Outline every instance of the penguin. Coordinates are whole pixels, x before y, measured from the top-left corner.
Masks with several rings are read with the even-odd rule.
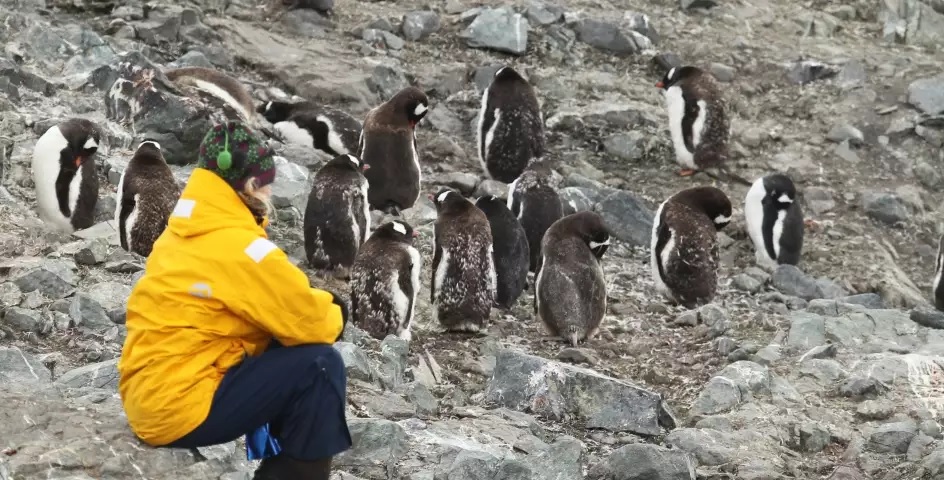
[[[434,225],[434,255],[432,269],[431,300],[434,320],[441,324],[447,331],[462,332],[477,332],[486,328],[495,295],[497,280],[493,257],[493,241],[488,219],[474,204],[455,191],[443,188],[432,198],[437,209],[438,217]]]
[[[37,141],[34,147],[32,161],[32,172],[39,215],[44,222],[65,233],[90,227],[94,224],[95,209],[99,193],[99,180],[96,169],[96,153],[101,143],[101,129],[94,123],[84,118],[71,118],[49,128]]]
[[[796,189],[791,179],[786,174],[776,173],[756,179],[745,197],[744,211],[747,231],[754,244],[757,264],[771,266],[779,264],[797,265],[800,259],[804,234],[804,218],[797,200]]]
[[[202,92],[210,95],[222,101],[235,112],[239,119],[253,126],[258,124],[255,118],[254,102],[249,92],[241,82],[219,71],[204,67],[182,67],[163,71],[166,77],[172,82],[180,86],[192,87]]]
[[[546,230],[556,221],[563,217],[563,204],[557,191],[554,186],[550,167],[544,161],[537,161],[530,164],[520,177],[509,185],[509,193],[507,199],[507,206],[520,222],[526,233],[529,245],[529,271],[537,274],[541,257],[541,243]]]
[[[729,139],[731,127],[727,111],[727,105],[722,93],[720,85],[710,73],[693,66],[682,66],[669,69],[663,79],[656,84],[664,96],[668,115],[669,127],[677,163],[683,168],[678,171],[678,176],[689,176],[704,168],[719,167],[726,161],[729,153]]]
[[[511,67],[506,66],[499,69],[495,74],[490,85],[483,92],[477,126],[477,142],[479,158],[486,174],[491,178],[506,183],[510,183],[520,176],[531,159],[542,157],[545,150],[545,139],[543,121],[539,104],[533,88],[527,80]]]
[[[363,172],[369,168],[353,155],[345,154],[336,157],[324,165],[315,175],[303,220],[303,232],[306,256],[311,267],[321,271],[333,271],[336,278],[347,279],[359,248],[363,244],[370,232],[370,217],[367,200],[368,184]]]
[[[367,164],[371,166],[366,175],[369,183],[369,201],[372,209],[399,216],[401,210],[411,208],[418,198],[420,191],[421,171],[416,143],[416,126],[428,112],[429,102],[425,93],[419,89],[411,86],[403,89],[386,102],[372,109],[367,113],[359,140],[359,157]]]
[[[593,212],[585,211],[572,214],[557,220],[547,231],[542,241],[542,265],[535,282],[535,309],[538,317],[552,335],[560,337],[574,346],[595,336],[598,331],[607,307],[606,283],[602,267],[602,257],[609,247],[611,234],[600,215]]]
[[[357,153],[360,134],[362,127],[361,123],[353,117],[338,109],[318,105],[309,101],[305,101],[293,103],[277,101],[269,101],[259,106],[256,111],[272,124],[281,137],[287,142],[315,148],[333,156]]]
[[[726,194],[716,187],[700,186],[686,189],[671,196],[660,205],[655,215],[651,238],[650,259],[652,276],[658,290],[670,300],[690,308],[712,301],[717,289],[717,274],[719,255],[716,237],[718,231],[731,222],[732,205]]]
[[[944,278],[944,235],[942,235],[939,240],[939,247],[936,264],[936,271],[933,283],[933,293],[935,305],[938,310],[944,311],[944,281],[941,280]]]
[[[420,285],[420,275],[422,267],[422,257],[413,243],[418,234],[407,222],[396,220],[379,226],[358,251],[352,270],[351,281],[352,322],[375,338],[382,340],[388,335],[393,334],[406,341],[411,341],[411,326]]]
[[[485,215],[488,220],[493,239],[493,263],[496,271],[497,281],[495,303],[499,308],[510,309],[527,286],[527,275],[529,270],[530,254],[527,235],[524,229],[504,201],[494,196],[483,196],[474,203]]]
[[[179,198],[180,190],[175,177],[165,161],[159,143],[151,140],[145,140],[140,144],[120,178],[116,196],[115,224],[119,234],[119,241],[122,248],[145,257],[149,256],[154,243],[163,232]]]

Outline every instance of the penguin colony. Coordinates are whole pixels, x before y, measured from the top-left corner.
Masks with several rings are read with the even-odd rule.
[[[482,95],[475,136],[484,176],[509,184],[506,203],[491,195],[472,201],[447,188],[429,196],[438,211],[434,229],[430,300],[433,320],[447,331],[478,332],[488,328],[492,307],[511,309],[527,288],[528,272],[534,272],[533,310],[550,334],[575,345],[593,338],[599,330],[607,309],[607,284],[601,263],[614,235],[599,214],[587,211],[565,214],[546,153],[542,112],[534,89],[523,75],[508,66],[499,69]],[[418,233],[399,214],[415,205],[421,193],[422,172],[415,130],[430,109],[429,99],[421,89],[408,86],[368,112],[362,123],[345,112],[306,100],[298,102],[268,101],[253,108],[253,98],[238,81],[212,69],[187,67],[164,72],[175,85],[217,98],[249,125],[273,124],[275,138],[314,148],[334,157],[315,174],[302,227],[308,265],[350,281],[352,321],[378,339],[392,334],[411,340],[423,259],[415,243]],[[651,233],[650,266],[655,288],[669,300],[689,308],[712,301],[717,292],[718,262],[717,232],[732,222],[733,210],[730,198],[716,187],[690,187],[671,195],[656,210]],[[39,216],[52,228],[68,233],[92,226],[99,190],[96,163],[103,138],[99,127],[87,119],[73,118],[49,128],[36,142],[31,163]],[[664,97],[670,135],[681,177],[725,166],[731,127],[722,90],[709,73],[691,65],[670,68],[656,86]],[[156,141],[142,140],[119,182],[114,220],[122,248],[146,257],[162,232],[180,191]],[[754,180],[743,202],[746,224],[758,265],[798,264],[802,255],[804,223],[797,190],[789,176],[773,173]],[[937,308],[944,310],[944,236],[940,238],[932,295]],[[370,209],[401,217],[371,228]]]

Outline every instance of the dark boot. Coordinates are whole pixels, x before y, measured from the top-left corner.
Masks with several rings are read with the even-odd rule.
[[[283,454],[263,459],[259,467],[253,476],[253,480],[329,480],[331,469],[332,457],[310,462],[297,460]]]

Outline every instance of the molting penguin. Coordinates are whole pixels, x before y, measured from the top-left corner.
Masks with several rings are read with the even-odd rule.
[[[540,107],[533,88],[530,83],[511,67],[502,67],[496,72],[490,85],[483,93],[477,128],[477,142],[479,157],[485,172],[492,178],[509,184],[520,176],[531,159],[543,156],[545,148],[545,139]]]
[[[164,71],[165,76],[171,81],[180,86],[188,86],[221,100],[227,106],[233,110],[238,118],[251,125],[256,124],[254,117],[254,103],[252,97],[244,85],[237,80],[223,73],[213,69],[202,67],[183,67]]]
[[[944,236],[943,234],[939,240],[939,247],[936,264],[935,275],[933,282],[933,293],[935,305],[938,310],[944,311]]]
[[[655,214],[651,244],[651,272],[658,290],[671,300],[680,303],[689,308],[712,301],[717,289],[718,249],[716,237],[718,231],[731,222],[732,204],[724,192],[714,187],[701,186],[680,191],[662,203]]]
[[[495,303],[501,308],[510,309],[527,286],[527,276],[529,268],[530,254],[527,236],[524,229],[503,201],[494,196],[485,196],[478,199],[475,204],[486,216],[488,220],[493,239],[493,260],[495,267],[497,279],[497,285]]]
[[[434,256],[432,270],[431,298],[434,319],[449,331],[478,332],[486,327],[494,300],[497,280],[492,254],[493,250],[491,229],[485,214],[472,203],[455,191],[443,189],[433,199],[439,214],[434,226]]]
[[[179,198],[180,190],[171,170],[166,163],[159,144],[154,141],[146,140],[140,144],[120,178],[116,196],[115,224],[118,231],[121,248],[146,257],[150,254],[153,244],[163,232]]]
[[[796,200],[796,189],[791,179],[783,174],[775,173],[756,180],[746,195],[744,209],[747,231],[754,244],[757,263],[770,266],[778,264],[796,265],[799,261],[803,243],[804,229],[803,214]]]
[[[66,233],[87,228],[93,225],[95,208],[98,198],[99,181],[96,170],[95,156],[101,140],[101,132],[98,126],[89,120],[78,118],[71,118],[48,129],[38,140],[34,147],[32,161],[32,170],[39,215],[47,223]]]
[[[400,210],[411,208],[419,196],[420,190],[421,172],[417,148],[415,127],[424,117],[428,111],[429,103],[426,94],[415,87],[407,87],[396,94],[389,100],[369,111],[366,116],[359,142],[359,157],[372,168],[366,174],[370,186],[369,197],[371,208],[399,216]]]
[[[606,310],[606,284],[601,264],[602,258],[610,243],[610,232],[599,215],[592,212],[579,212],[562,218],[554,223],[547,231],[542,242],[542,266],[537,276],[535,288],[535,309],[538,316],[552,335],[560,336],[574,346],[579,342],[593,337],[597,332]]]
[[[338,278],[347,278],[359,247],[363,244],[370,231],[370,216],[367,203],[368,187],[367,180],[361,172],[369,167],[363,164],[355,156],[345,154],[336,157],[327,163],[316,173],[309,196],[304,218],[304,237],[306,256],[311,266],[316,269],[333,271]]]
[[[286,142],[313,147],[334,156],[357,153],[359,139],[362,128],[361,123],[353,117],[340,110],[325,106],[319,106],[312,102],[306,101],[294,103],[275,101],[271,101],[259,106],[256,111],[269,121]]]
[[[527,234],[530,256],[529,271],[537,273],[541,256],[541,243],[546,230],[556,221],[563,217],[563,205],[554,185],[553,174],[549,166],[543,161],[534,162],[509,186],[508,207],[517,218]]]
[[[375,338],[383,340],[388,334],[394,334],[408,342],[411,338],[411,325],[414,314],[416,297],[419,292],[422,257],[413,244],[417,233],[409,224],[398,220],[381,225],[371,235],[358,252],[352,271],[351,286],[352,315],[353,323]]]

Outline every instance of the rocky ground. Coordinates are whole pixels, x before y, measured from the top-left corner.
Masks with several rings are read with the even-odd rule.
[[[577,350],[549,340],[530,314],[529,294],[510,312],[493,311],[494,326],[482,336],[444,335],[430,321],[427,288],[421,294],[413,342],[371,340],[353,328],[338,346],[349,366],[349,416],[356,447],[338,459],[339,477],[434,479],[619,479],[944,478],[944,443],[939,421],[944,403],[944,314],[930,310],[927,302],[944,204],[944,4],[939,0],[834,1],[706,0],[523,2],[501,8],[500,2],[437,1],[339,2],[329,19],[310,11],[280,12],[250,0],[166,2],[94,0],[0,0],[0,314],[0,479],[249,478],[241,441],[193,452],[144,448],[128,431],[116,392],[116,364],[124,334],[124,303],[145,262],[119,249],[112,224],[116,180],[139,140],[158,137],[183,184],[195,144],[222,109],[203,98],[190,99],[161,80],[160,68],[185,65],[215,66],[243,80],[260,102],[289,93],[345,108],[357,117],[410,82],[426,90],[434,105],[418,132],[427,193],[447,184],[469,195],[504,194],[504,185],[482,179],[472,132],[481,91],[498,65],[512,65],[529,76],[542,100],[550,148],[561,177],[560,191],[572,209],[594,209],[605,217],[621,240],[605,257],[610,306],[600,337]],[[734,119],[734,171],[749,179],[775,170],[788,171],[802,192],[804,213],[816,223],[808,230],[801,268],[758,269],[741,217],[720,234],[724,262],[719,296],[714,303],[691,312],[661,302],[649,277],[647,250],[652,211],[666,196],[688,186],[712,183],[729,193],[740,215],[745,186],[676,176],[661,99],[654,85],[669,64],[700,64],[724,83]],[[107,131],[108,148],[100,150],[100,224],[71,237],[49,233],[37,218],[28,162],[37,137],[58,120],[75,114],[95,120]],[[287,160],[279,165],[272,238],[296,259],[302,258],[300,223],[310,169],[325,159],[315,151],[273,143]],[[404,214],[419,230],[428,286],[433,208],[426,200]],[[115,93],[111,88],[117,79],[138,81],[133,65],[153,69],[158,100],[145,89]],[[315,285],[344,286],[311,277]]]

